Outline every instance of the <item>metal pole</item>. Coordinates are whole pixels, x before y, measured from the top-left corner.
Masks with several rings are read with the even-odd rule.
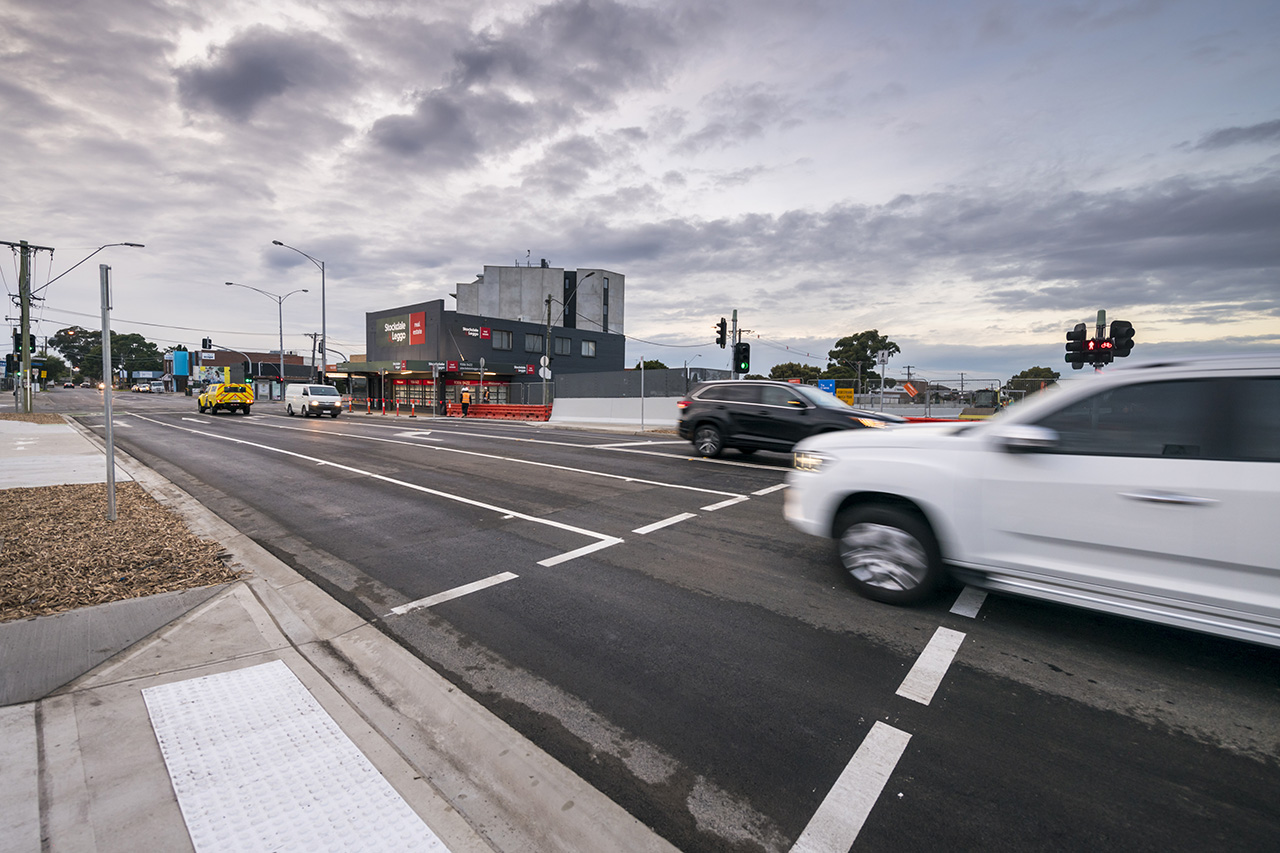
[[[321,360],[319,376],[320,384],[325,384],[326,377],[327,345],[326,306],[325,292],[326,282],[325,263],[321,260],[320,265],[322,277],[322,303]]]
[[[30,321],[30,247],[26,240],[20,242],[20,270],[19,274],[20,298],[20,325],[21,383],[21,412],[29,414],[33,411],[33,404],[31,382]]]
[[[645,390],[644,373],[644,358],[641,354],[640,361],[641,372],[640,393],[640,411],[641,431],[645,432],[644,405]]]
[[[116,521],[114,444],[112,410],[113,379],[111,361],[110,317],[110,267],[100,263],[101,306],[102,324],[102,348],[104,387],[104,418],[106,457],[107,498],[108,502],[107,520]]]
[[[279,382],[281,399],[283,399],[284,392],[283,371],[284,364],[283,357],[283,326],[282,311],[283,297],[278,299],[279,324],[279,343],[280,347],[279,356],[279,371],[278,378]]]

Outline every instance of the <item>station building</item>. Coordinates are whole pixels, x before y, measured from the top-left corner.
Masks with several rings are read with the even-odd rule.
[[[366,313],[366,360],[337,363],[331,370],[348,375],[352,397],[426,407],[444,400],[456,403],[463,388],[470,388],[474,402],[543,404],[542,358],[547,357],[551,378],[564,374],[618,371],[625,369],[625,276],[605,269],[566,270],[543,263],[539,266],[486,266],[473,282],[457,284],[454,311],[441,299]],[[546,383],[553,400],[552,382]]]

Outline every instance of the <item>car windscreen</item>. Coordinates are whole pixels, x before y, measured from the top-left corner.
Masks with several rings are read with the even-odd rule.
[[[248,392],[248,387],[241,385],[227,385],[222,389],[226,393],[237,393],[242,394]]]
[[[796,384],[791,388],[811,403],[820,407],[847,410],[853,408],[834,395],[810,386]]]
[[[309,386],[309,395],[315,397],[341,397],[336,389],[331,386]]]

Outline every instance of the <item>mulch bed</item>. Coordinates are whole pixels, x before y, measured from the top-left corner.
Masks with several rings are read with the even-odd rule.
[[[116,485],[117,520],[108,522],[106,484],[68,485],[0,490],[0,622],[54,613],[107,602],[234,581],[240,573],[227,567],[220,557],[221,545],[192,535],[179,515],[156,501],[135,482],[123,482]],[[53,414],[56,423],[66,422]],[[41,415],[21,417],[26,421]]]

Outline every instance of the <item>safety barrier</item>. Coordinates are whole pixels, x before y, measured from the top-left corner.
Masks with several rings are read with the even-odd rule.
[[[472,403],[469,407],[467,416],[471,418],[531,421],[546,421],[550,419],[551,407],[534,405],[494,404]],[[462,417],[462,406],[458,403],[449,403],[447,407],[447,416],[454,417]]]

